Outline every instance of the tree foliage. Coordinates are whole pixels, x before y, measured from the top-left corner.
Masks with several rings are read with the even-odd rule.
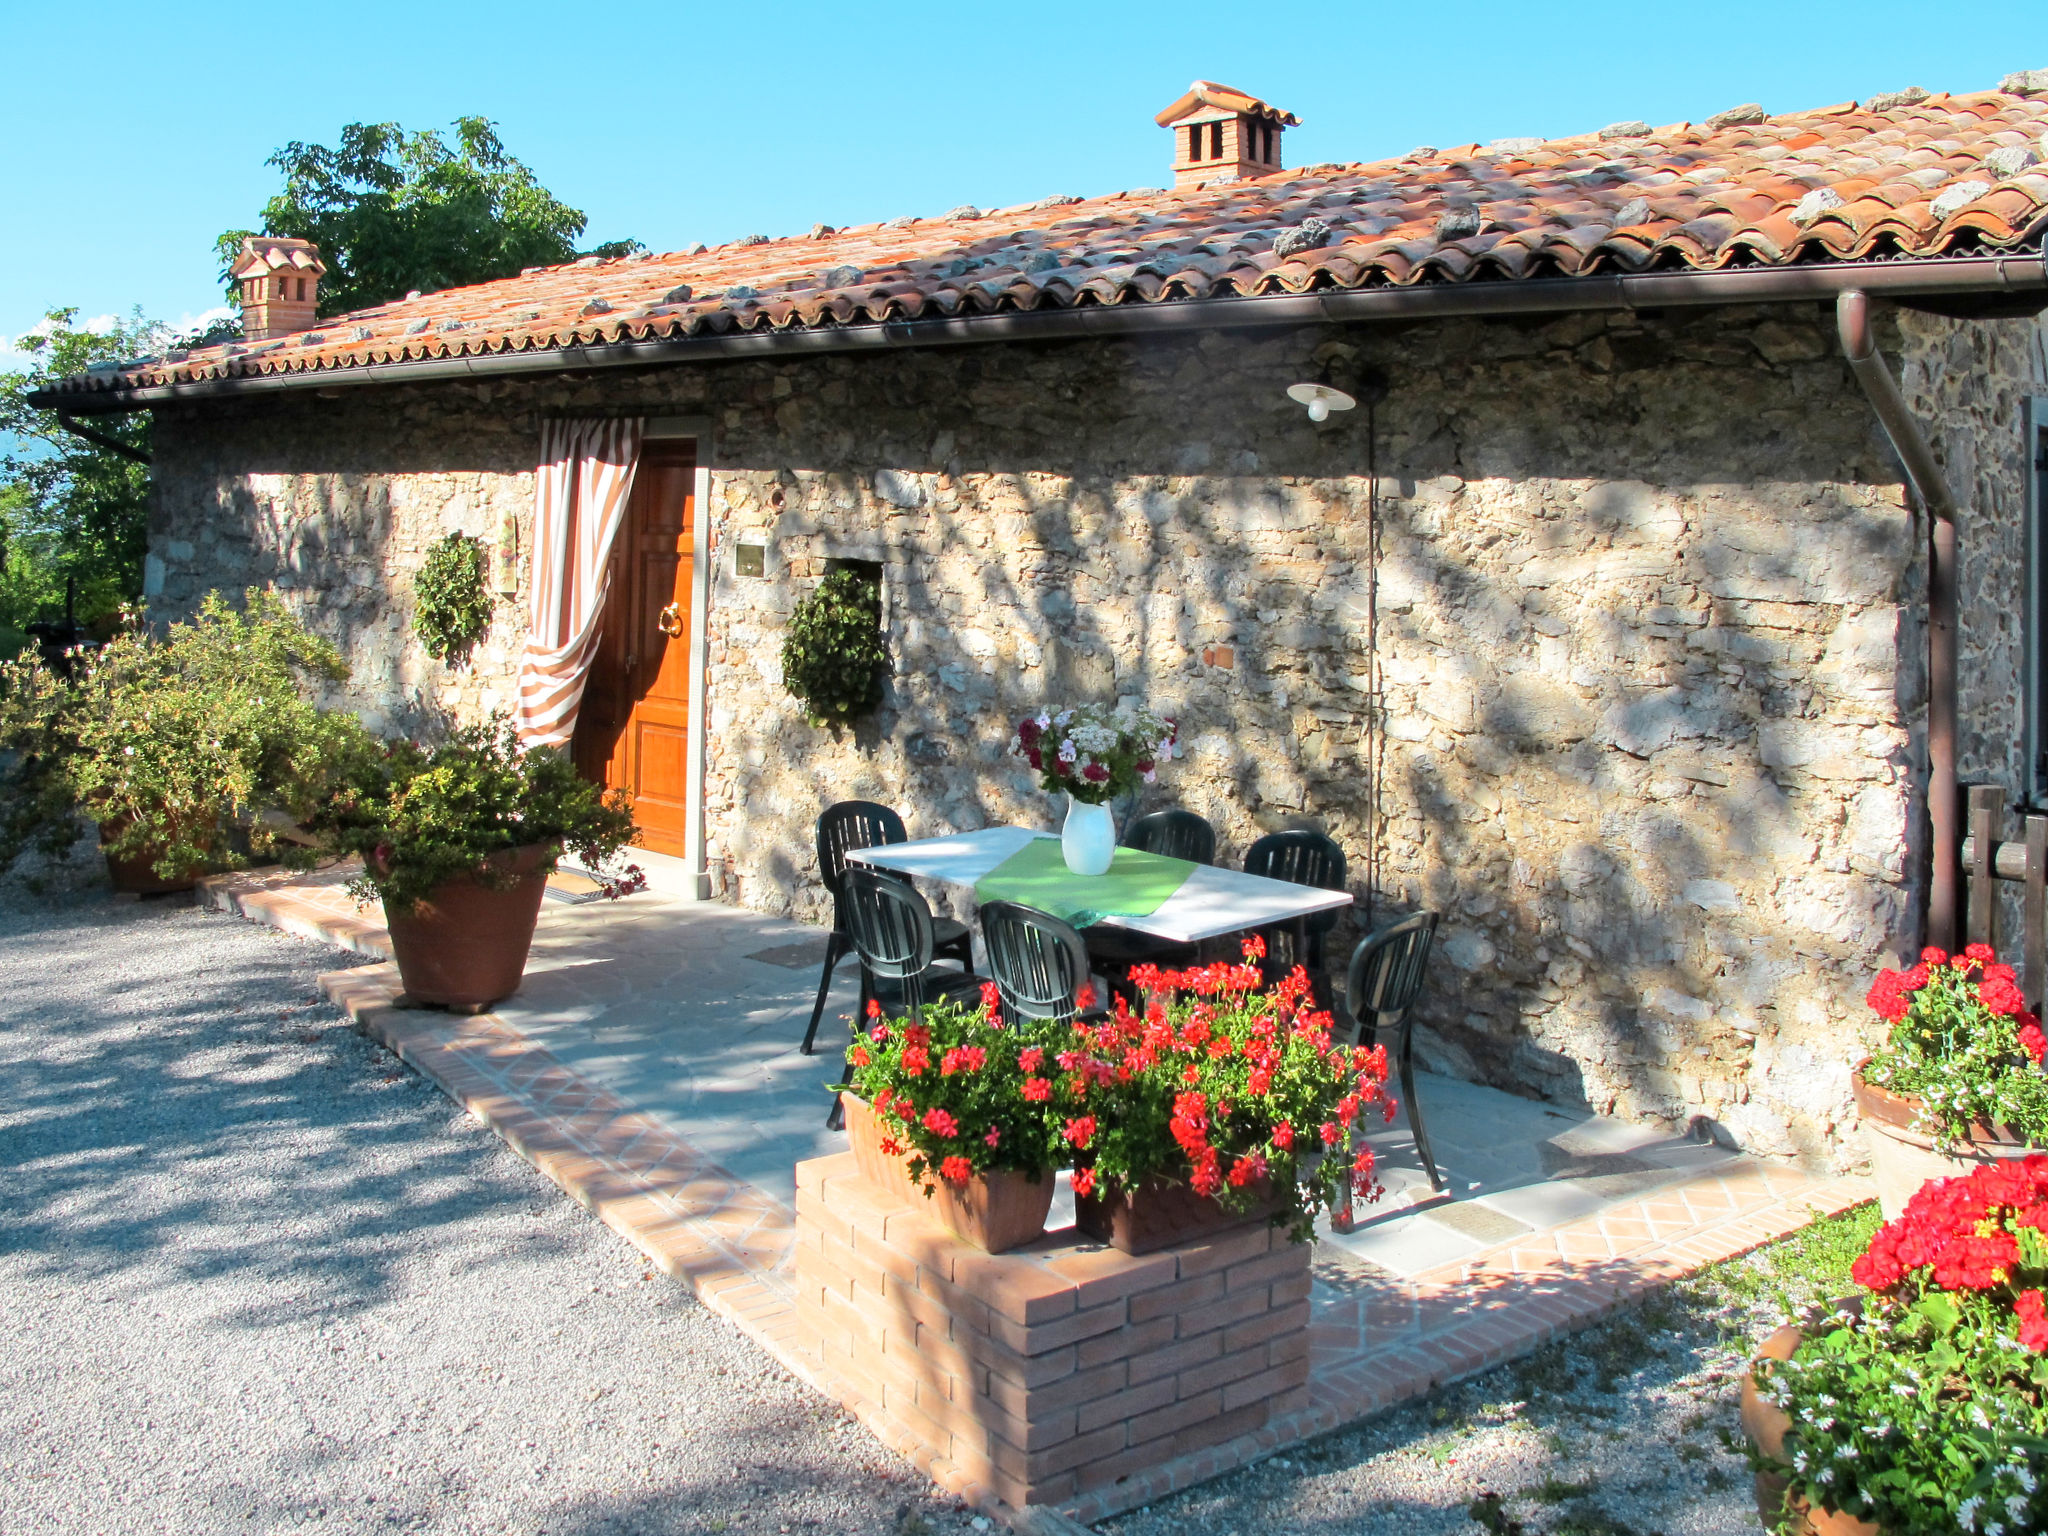
[[[513,276],[526,267],[566,263],[579,255],[574,243],[586,228],[586,216],[549,193],[524,164],[507,154],[489,119],[473,116],[456,119],[452,147],[438,131],[408,131],[395,123],[348,124],[336,149],[292,141],[266,162],[285,173],[285,188],[264,205],[261,234],[305,238],[318,244],[329,271],[320,286],[320,314],[340,314],[389,302],[415,290],[429,292]],[[224,282],[235,291],[226,274],[249,230],[228,230],[218,239]],[[611,242],[585,254],[620,255],[640,248],[636,241]]]
[[[59,425],[54,412],[29,406],[27,394],[53,380],[160,350],[171,341],[168,330],[136,313],[111,325],[81,327],[76,308],[52,309],[38,328],[14,343],[31,360],[28,369],[0,373],[0,441],[10,445],[0,456],[0,631],[18,631],[33,619],[61,614],[68,577],[77,582],[77,616],[88,623],[103,619],[139,594],[146,543],[147,466],[77,436]],[[93,418],[92,429],[146,454],[150,439],[150,417],[140,413]],[[0,650],[11,650],[6,633],[0,633]]]

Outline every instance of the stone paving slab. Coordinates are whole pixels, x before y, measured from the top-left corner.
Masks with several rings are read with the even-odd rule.
[[[396,1007],[396,967],[378,963],[322,977],[325,990],[363,1028],[428,1076],[550,1178],[803,1378],[828,1393],[797,1344],[792,1283],[795,1163],[842,1150],[844,1139],[823,1131],[823,1094],[837,1061],[794,1054],[817,978],[782,952],[817,940],[817,931],[761,914],[643,894],[621,903],[545,907],[526,986],[495,1013],[470,1018]],[[943,1486],[1007,1521],[1051,1535],[1155,1500],[1527,1352],[1668,1281],[1872,1197],[1867,1180],[1826,1178],[1437,1078],[1418,1085],[1456,1206],[1410,1204],[1428,1191],[1400,1121],[1374,1136],[1393,1195],[1359,1232],[1319,1244],[1312,1273],[1309,1405],[1259,1430],[1052,1509],[1016,1511],[879,1413],[864,1414],[873,1431]],[[346,896],[344,870],[306,877],[259,873],[210,878],[199,893],[211,905],[374,956],[389,953],[381,928]],[[1555,1120],[1546,1161],[1534,1159],[1528,1137]]]

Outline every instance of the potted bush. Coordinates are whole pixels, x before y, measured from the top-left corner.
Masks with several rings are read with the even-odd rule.
[[[475,1013],[518,990],[548,875],[566,848],[595,874],[629,842],[635,828],[622,792],[608,796],[578,775],[564,754],[523,750],[509,718],[501,717],[461,730],[435,749],[399,741],[359,763],[355,772],[313,814],[308,824],[338,851],[362,856],[365,872],[350,888],[359,900],[381,899],[404,992],[410,1001]],[[606,895],[616,896],[645,883],[636,865],[604,883]]]
[[[1039,1237],[1051,1204],[1061,1147],[1044,1108],[1044,1063],[1066,1037],[1057,1026],[1009,1027],[1002,1020],[991,983],[978,1009],[941,999],[922,1008],[917,1018],[885,1019],[879,1004],[870,1002],[868,1027],[849,1052],[849,1082],[840,1086],[852,1149],[863,1176],[914,1205],[922,1196],[934,1217],[963,1240],[996,1254]]]
[[[1895,1220],[1926,1178],[1957,1175],[1986,1160],[2017,1156],[2048,1141],[2048,1074],[2041,1067],[2048,1040],[2025,1005],[2012,968],[1999,963],[1990,947],[1975,943],[1953,958],[1930,946],[1911,969],[1881,971],[1866,1000],[1892,1026],[1884,1043],[1858,1068],[1852,1080],[1885,1216]]]
[[[1087,705],[1044,712],[1019,722],[1009,750],[1036,771],[1046,792],[1068,796],[1068,810],[1062,833],[1062,852],[1068,868],[1076,874],[1103,875],[1110,869],[1116,846],[1116,832],[1109,801],[1156,780],[1158,767],[1179,753],[1176,722],[1138,709]]]
[[[1372,1153],[1357,1132],[1360,1115],[1376,1106],[1390,1119],[1386,1052],[1333,1042],[1331,1015],[1314,1007],[1308,973],[1298,966],[1269,990],[1263,989],[1264,942],[1255,936],[1244,942],[1244,962],[1173,971],[1137,966],[1131,978],[1147,999],[1143,1014],[1132,1013],[1120,997],[1109,1020],[1079,1027],[1074,1045],[1042,1068],[1049,1082],[1042,1096],[1076,1162],[1077,1225],[1130,1254],[1176,1245],[1255,1219],[1284,1221],[1297,1242],[1311,1237],[1315,1217],[1349,1181],[1361,1197],[1377,1199]]]
[[[272,593],[251,590],[240,613],[210,594],[193,620],[154,633],[134,623],[97,653],[76,655],[64,676],[30,658],[0,665],[0,748],[9,755],[0,790],[0,868],[31,849],[56,858],[71,846],[80,812],[96,823],[116,888],[153,892],[186,888],[207,868],[229,867],[280,850],[275,827],[309,813],[337,771],[369,742],[353,715],[320,710],[309,696],[319,685],[345,679],[348,671],[334,645],[307,632]]]
[[[1742,1416],[1758,1478],[1758,1509],[1768,1529],[1838,1536],[1946,1536],[1953,1532],[2014,1536],[2048,1529],[2048,1167],[2048,1155],[1978,1166],[1964,1177],[1931,1181],[1912,1197],[1901,1217],[1882,1226],[1850,1273],[1867,1294],[1826,1317],[1782,1330],[1767,1342],[1743,1387]]]

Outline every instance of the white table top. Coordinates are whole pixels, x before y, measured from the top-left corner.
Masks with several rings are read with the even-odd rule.
[[[1211,866],[1196,866],[1185,883],[1150,916],[1113,918],[1115,925],[1174,941],[1190,942],[1285,922],[1352,904],[1349,892],[1327,891]],[[1025,828],[1002,826],[953,835],[848,851],[847,859],[900,873],[970,887],[1036,838],[1052,836]]]

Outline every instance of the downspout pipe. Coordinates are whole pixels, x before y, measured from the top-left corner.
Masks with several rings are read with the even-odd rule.
[[[1838,332],[1845,357],[1900,458],[1913,487],[1931,518],[1928,606],[1928,794],[1932,860],[1925,942],[1952,951],[1956,948],[1961,856],[1961,792],[1956,773],[1958,674],[1957,625],[1958,600],[1957,505],[1934,453],[1874,343],[1867,294],[1849,289],[1837,297]]]
[[[54,412],[57,423],[65,430],[86,441],[146,467],[153,463],[150,454],[118,439],[81,423],[63,410]]]

